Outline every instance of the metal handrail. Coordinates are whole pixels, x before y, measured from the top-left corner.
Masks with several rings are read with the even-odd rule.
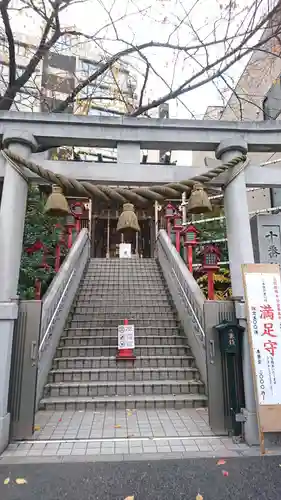
[[[181,289],[183,295],[190,309],[200,331],[203,338],[204,340],[205,338],[205,333],[197,317],[193,307],[192,306],[184,289],[181,284],[179,279],[173,267],[172,270],[172,271]]]
[[[52,325],[57,312],[66,293],[68,289],[70,283],[73,277],[75,270],[76,269],[73,269],[69,278],[65,286],[62,294],[55,309],[50,321],[47,327],[46,331],[42,340],[39,347],[39,354],[43,349],[44,345],[50,329]]]

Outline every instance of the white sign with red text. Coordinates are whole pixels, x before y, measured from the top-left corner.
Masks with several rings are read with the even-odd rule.
[[[248,309],[249,327],[252,340],[253,358],[256,377],[256,385],[259,405],[277,405],[281,404],[281,289],[280,274],[276,272],[268,273],[245,272],[244,277],[246,292]]]

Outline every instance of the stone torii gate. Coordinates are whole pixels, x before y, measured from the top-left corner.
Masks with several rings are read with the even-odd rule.
[[[221,121],[151,120],[135,118],[91,117],[4,112],[0,112],[0,134],[2,147],[26,159],[30,158],[51,171],[66,175],[67,177],[107,184],[160,184],[179,181],[208,171],[207,167],[199,168],[169,165],[140,164],[140,149],[169,150],[215,151],[217,160],[224,163],[251,152],[281,152],[280,126],[277,122],[225,122]],[[27,194],[27,182],[30,178],[36,182],[36,176],[27,171],[16,170],[2,155],[0,162],[0,179],[4,177],[0,214],[1,255],[0,262],[0,336],[1,340],[0,361],[0,452],[8,442],[10,419],[7,408],[13,329],[18,314],[17,293]],[[263,168],[249,164],[245,169],[238,164],[211,181],[208,185],[224,187],[224,197],[232,288],[236,303],[236,315],[242,325],[246,326],[244,307],[241,264],[254,262],[246,192],[246,187],[281,187],[281,175],[277,166]],[[37,153],[40,146],[46,149],[60,146],[105,147],[117,148],[117,163],[54,162],[45,160]],[[248,444],[258,443],[256,409],[250,359],[250,353],[247,335],[243,337],[243,367],[246,407],[245,437]]]

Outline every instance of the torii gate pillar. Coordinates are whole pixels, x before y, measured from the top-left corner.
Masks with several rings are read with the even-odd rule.
[[[6,165],[0,212],[1,257],[0,262],[0,337],[1,341],[0,358],[0,454],[8,444],[9,439],[10,417],[8,410],[8,397],[14,323],[18,316],[17,293],[22,247],[28,186],[26,181],[7,161]],[[4,135],[2,145],[8,147],[15,153],[27,159],[32,150],[36,150],[36,140],[23,130],[14,130]]]
[[[240,312],[246,308],[239,307],[239,303],[244,302],[244,291],[242,279],[242,264],[254,263],[253,248],[252,243],[244,170],[240,171],[241,165],[239,164],[229,170],[229,180],[233,175],[237,174],[235,178],[226,186],[224,194],[224,205],[226,220],[232,292],[233,296],[237,297],[236,304],[236,314],[240,324],[245,328],[243,339],[243,373],[245,397],[245,440],[250,445],[258,445],[259,441],[256,406],[250,356],[250,349],[247,332],[247,324],[244,312]],[[235,138],[221,142],[216,151],[216,157],[225,163],[242,154],[246,154],[248,150],[247,144],[244,140]]]

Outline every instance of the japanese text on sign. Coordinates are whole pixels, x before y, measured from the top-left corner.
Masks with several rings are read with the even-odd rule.
[[[134,332],[134,325],[119,325],[118,328],[118,349],[134,349],[135,347]]]
[[[256,376],[256,381],[259,404],[268,405],[272,405],[281,404],[281,311],[280,294],[281,290],[280,277],[279,273],[246,273],[245,276],[249,314],[249,327],[251,331],[254,365]]]

